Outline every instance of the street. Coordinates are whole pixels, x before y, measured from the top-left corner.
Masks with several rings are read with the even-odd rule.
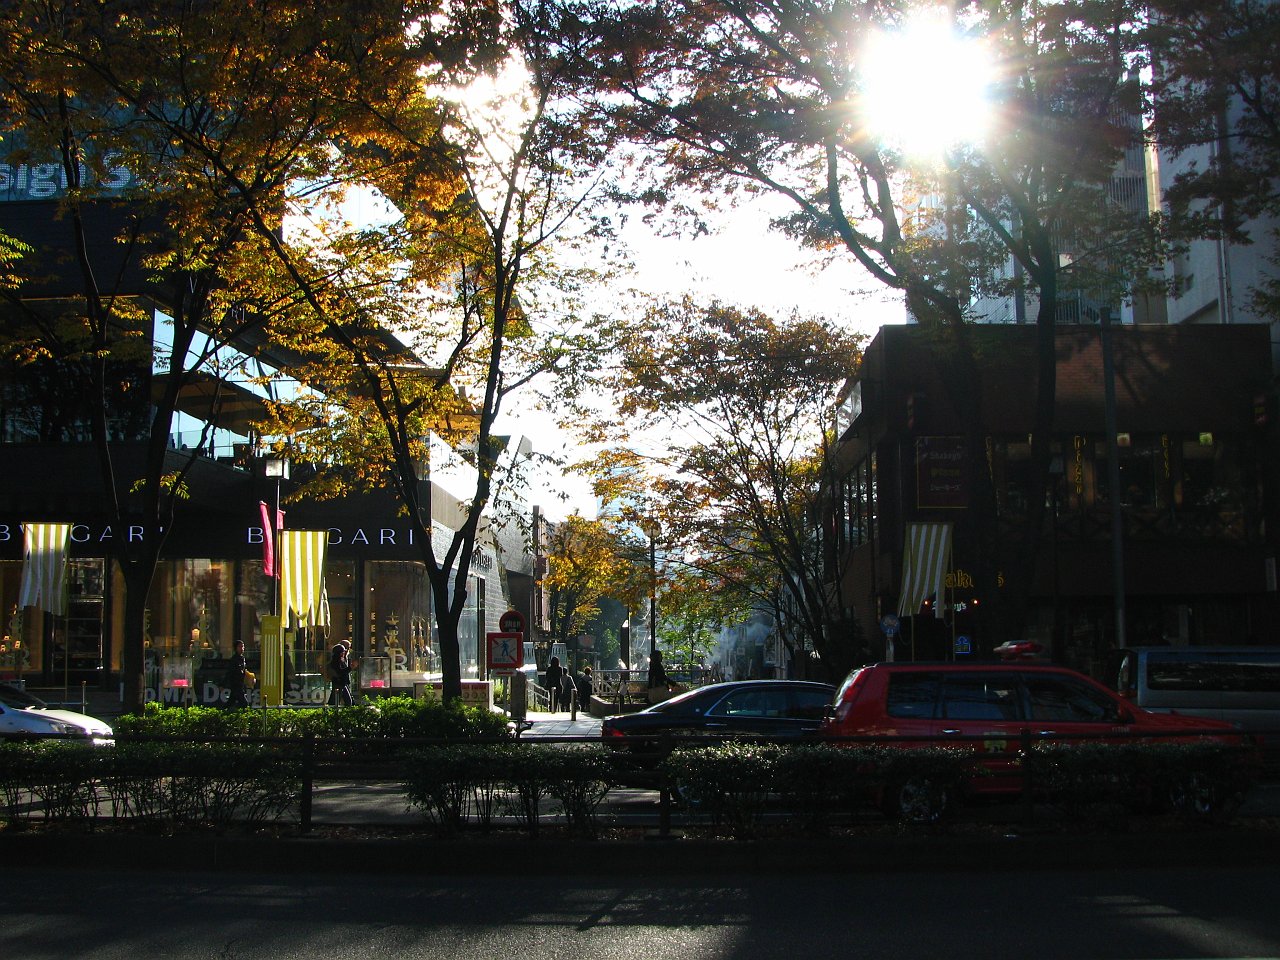
[[[342,864],[334,863],[333,876],[259,872],[203,874],[195,864],[184,870],[8,869],[9,885],[0,908],[0,956],[25,960],[136,960],[140,957],[195,960],[265,957],[286,960],[449,958],[455,960],[540,957],[757,960],[874,957],[912,958],[1147,958],[1280,956],[1280,916],[1275,908],[1280,882],[1272,869],[975,873],[827,874],[783,879],[748,875],[682,880],[627,880],[625,862],[605,875],[530,882],[515,871],[522,848],[511,845],[513,872],[462,878],[361,875],[355,882],[342,879]]]

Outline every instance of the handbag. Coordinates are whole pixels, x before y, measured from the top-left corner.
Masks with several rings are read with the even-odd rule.
[[[251,689],[255,687],[257,679],[256,674],[251,671],[246,670],[244,677],[244,685],[246,689]]]

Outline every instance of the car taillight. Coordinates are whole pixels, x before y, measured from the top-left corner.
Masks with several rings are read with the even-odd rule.
[[[624,736],[623,732],[612,726],[602,725],[601,732],[603,737],[620,737]]]

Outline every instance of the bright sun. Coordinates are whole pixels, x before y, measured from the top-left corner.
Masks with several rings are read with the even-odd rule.
[[[865,43],[859,63],[861,115],[872,135],[912,156],[928,159],[940,156],[945,150],[961,142],[980,143],[991,121],[990,89],[995,75],[990,55],[981,43],[960,33],[945,16],[923,16],[911,20],[896,30],[878,32]]]

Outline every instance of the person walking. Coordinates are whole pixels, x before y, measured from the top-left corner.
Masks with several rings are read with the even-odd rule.
[[[667,699],[670,683],[663,664],[662,654],[661,650],[654,650],[650,660],[647,682],[647,697],[649,704],[657,703]]]
[[[233,653],[230,659],[225,679],[225,684],[229,691],[228,708],[247,708],[246,683],[248,671],[246,658],[244,654],[245,648],[243,641],[235,640],[233,646]]]
[[[550,694],[550,706],[552,712],[558,712],[561,696],[561,687],[564,673],[558,656],[552,656],[545,674],[545,685]]]
[[[592,693],[592,668],[589,664],[576,676],[575,681],[577,691],[579,708],[589,712]]]
[[[334,646],[328,665],[331,677],[332,689],[330,700],[330,705],[342,705],[349,706],[353,704],[353,699],[350,687],[350,676],[354,665],[349,656],[349,647],[345,642],[341,641]]]

